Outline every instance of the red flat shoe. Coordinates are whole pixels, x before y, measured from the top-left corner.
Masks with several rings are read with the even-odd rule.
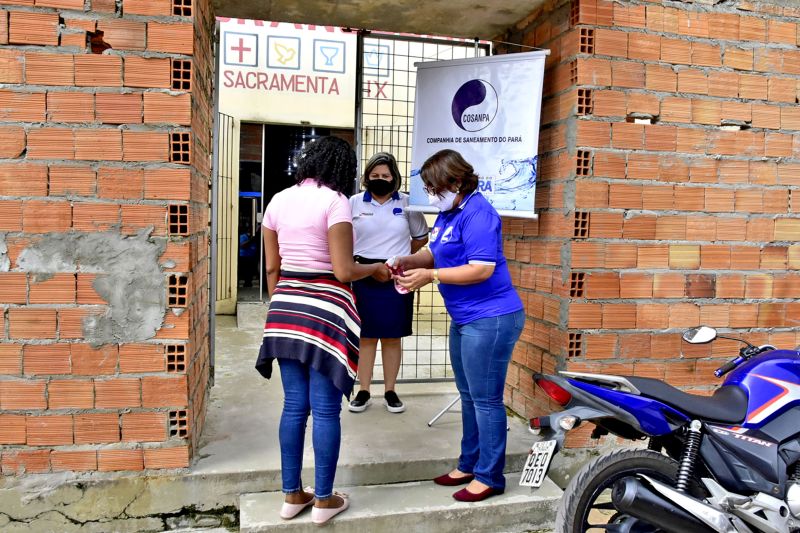
[[[439,485],[446,486],[456,486],[469,483],[474,479],[474,474],[468,474],[463,477],[452,477],[449,473],[437,477],[433,479],[433,482]]]
[[[468,491],[467,488],[462,489],[453,494],[454,499],[465,502],[477,502],[482,501],[494,495],[504,494],[504,490],[500,489],[495,489],[490,487],[478,493],[473,493]]]

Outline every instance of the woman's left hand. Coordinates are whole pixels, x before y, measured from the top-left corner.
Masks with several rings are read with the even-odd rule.
[[[420,268],[418,269],[412,269],[405,272],[403,276],[394,276],[397,280],[399,284],[409,290],[414,291],[426,285],[432,281],[432,278],[429,269]]]

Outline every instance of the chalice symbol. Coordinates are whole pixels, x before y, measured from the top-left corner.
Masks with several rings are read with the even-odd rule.
[[[325,59],[325,66],[334,66],[333,59],[338,55],[339,49],[338,47],[330,46],[321,46],[320,51]]]

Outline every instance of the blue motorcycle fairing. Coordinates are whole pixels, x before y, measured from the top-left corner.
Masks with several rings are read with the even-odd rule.
[[[743,389],[748,397],[747,417],[740,427],[750,429],[760,429],[787,411],[800,405],[800,352],[792,350],[776,350],[750,359],[733,370],[725,381],[723,385],[734,385]]]
[[[659,436],[671,433],[689,421],[688,417],[682,413],[656,400],[624,392],[617,391],[594,385],[574,379],[567,379],[569,384],[587,393],[597,397],[622,409],[634,417],[638,423],[641,431],[651,436]]]

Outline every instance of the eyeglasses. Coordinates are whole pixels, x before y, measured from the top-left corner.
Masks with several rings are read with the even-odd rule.
[[[438,194],[437,189],[437,187],[427,184],[423,184],[423,189],[426,193],[430,195],[434,195]]]

